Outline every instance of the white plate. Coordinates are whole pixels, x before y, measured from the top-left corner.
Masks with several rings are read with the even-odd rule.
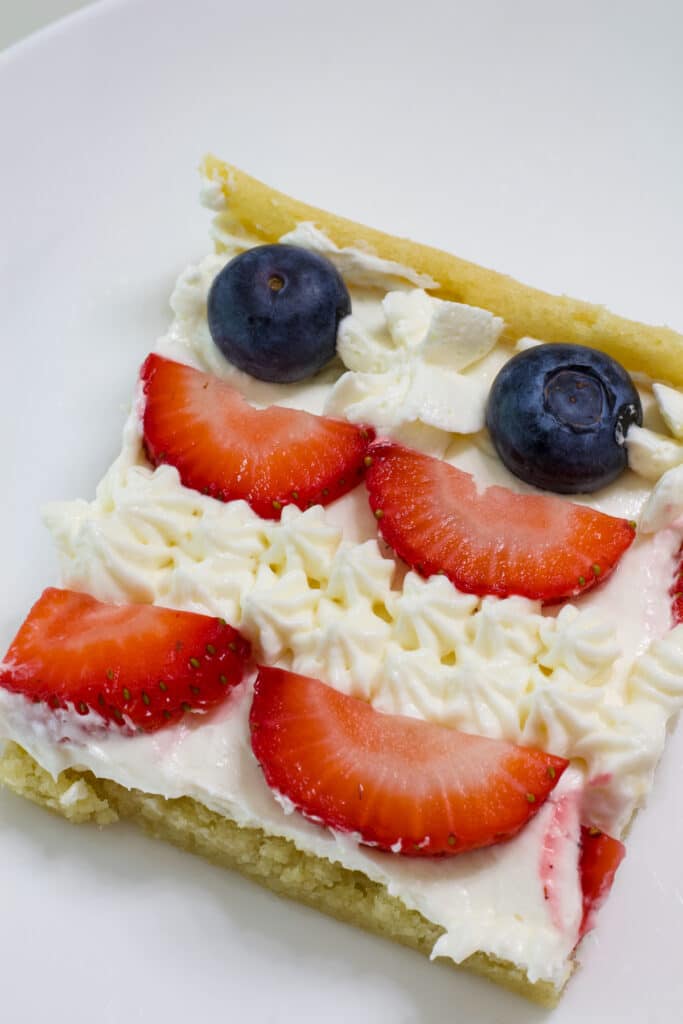
[[[2,394],[0,420],[4,499],[0,506],[0,639],[3,650],[38,590],[55,578],[56,564],[37,510],[48,497],[88,496],[114,453],[136,368],[168,321],[167,300],[176,272],[207,248],[207,216],[196,204],[195,164],[209,147],[286,191],[392,231],[450,248],[544,287],[602,301],[625,314],[682,327],[683,134],[679,130],[683,72],[677,42],[683,31],[683,8],[672,4],[642,4],[440,3],[298,2],[222,3],[205,0],[134,0],[88,9],[0,57]],[[535,1022],[545,1015],[515,997],[275,898],[239,879],[125,829],[75,829],[6,794],[0,795],[0,1012],[10,1021],[180,1021],[240,1017],[256,1021]],[[552,1023],[680,1020],[683,816],[678,776],[683,766],[683,734],[670,742],[649,808],[638,818],[612,899],[582,951],[583,966]]]

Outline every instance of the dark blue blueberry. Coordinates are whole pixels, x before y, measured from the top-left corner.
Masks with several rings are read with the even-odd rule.
[[[335,355],[338,323],[351,311],[350,298],[342,277],[330,262],[316,253],[289,244],[272,244],[250,249],[231,260],[215,278],[208,297],[208,323],[213,340],[225,357],[238,368],[261,380],[284,383],[300,380],[316,373]]]
[[[570,344],[543,344],[519,353],[503,366],[493,383],[487,404],[486,423],[499,456],[509,470],[524,481],[540,488],[560,493],[592,492],[604,487],[620,475],[628,464],[624,439],[630,424],[642,424],[642,409],[638,394],[629,375],[614,359],[596,349]]]

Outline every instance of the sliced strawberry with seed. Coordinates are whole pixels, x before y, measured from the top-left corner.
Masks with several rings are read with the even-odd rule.
[[[363,842],[407,855],[450,855],[499,842],[514,835],[537,812],[564,772],[568,761],[538,751],[467,734],[416,719],[380,713],[361,700],[340,693],[320,681],[279,669],[260,667],[250,717],[252,747],[270,788],[289,799],[304,816],[340,831],[360,834]]]
[[[425,576],[443,572],[459,590],[480,595],[490,594],[502,597],[513,594],[549,601],[576,596],[606,578],[635,537],[634,524],[552,496],[518,494],[496,485],[480,492],[472,476],[442,461],[390,442],[376,442],[369,450],[371,464],[365,479],[381,535],[404,561]]]
[[[262,410],[253,408],[235,388],[217,378],[152,353],[140,371],[146,398],[143,420],[144,444],[152,464],[169,463],[177,468],[184,485],[224,501],[245,499],[262,518],[279,518],[283,506],[293,503],[303,510],[313,504],[327,505],[357,485],[364,474],[367,448],[375,432],[347,422],[274,405]]]
[[[609,894],[617,870],[625,855],[625,847],[621,842],[597,829],[581,826],[581,845],[579,869],[583,896],[583,916],[579,936],[580,937],[593,928],[595,915]]]
[[[0,686],[57,709],[72,706],[82,716],[95,711],[104,721],[131,725],[149,733],[180,719],[185,712],[206,712],[224,700],[228,691],[240,682],[250,647],[237,631],[218,618],[145,605],[114,605],[102,603],[85,594],[49,587],[39,598],[21,627],[0,666]]]

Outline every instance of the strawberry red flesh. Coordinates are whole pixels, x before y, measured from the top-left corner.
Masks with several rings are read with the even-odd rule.
[[[369,704],[336,691],[320,681],[279,669],[260,667],[250,717],[252,747],[269,787],[290,800],[305,817],[341,831],[359,834],[364,843],[412,856],[452,855],[501,841],[515,835],[539,809],[566,769],[568,761],[534,750],[467,734],[416,719],[377,712]]]
[[[597,829],[583,826],[581,830],[581,845],[579,869],[583,896],[583,916],[579,936],[581,937],[594,927],[594,916],[609,894],[617,870],[625,855],[625,848],[622,843]]]
[[[495,485],[479,493],[474,477],[442,461],[390,442],[377,442],[370,447],[371,464],[365,479],[381,535],[404,561],[425,576],[443,572],[459,590],[480,595],[490,594],[503,597],[514,594],[552,602],[581,594],[608,576],[635,537],[634,524],[553,496],[519,494]]]
[[[102,603],[87,595],[73,591],[50,588],[43,593],[26,618],[0,666],[0,686],[55,709],[72,707],[83,716],[93,711],[105,721],[150,732],[179,720],[187,712],[207,712],[223,701],[231,688],[240,682],[250,647],[237,631],[217,618],[147,605],[114,605]]]
[[[683,623],[683,544],[678,552],[674,583],[671,590],[673,623],[674,626]]]
[[[245,499],[261,517],[278,519],[284,505],[294,504],[303,510],[313,504],[328,504],[357,485],[363,476],[368,446],[374,435],[370,429],[339,420],[274,405],[262,410],[253,408],[238,391],[223,380],[154,354],[147,359],[141,370],[145,399],[143,422],[144,445],[152,464],[169,463],[177,468],[184,485],[223,501]]]

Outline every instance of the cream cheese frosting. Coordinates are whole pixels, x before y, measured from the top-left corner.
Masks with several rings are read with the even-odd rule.
[[[583,762],[589,786],[585,811],[592,823],[619,835],[649,789],[663,745],[660,712],[671,713],[667,706],[644,716],[627,685],[630,673],[653,642],[664,636],[671,622],[667,577],[673,578],[673,559],[682,539],[678,530],[663,530],[650,538],[639,538],[605,585],[581,599],[580,605],[565,604],[557,614],[521,597],[498,598],[460,594],[444,576],[425,580],[411,570],[402,577],[393,559],[384,554],[371,516],[367,516],[366,535],[344,540],[344,521],[368,502],[361,488],[324,511],[320,506],[302,512],[290,505],[279,522],[261,520],[244,501],[225,504],[181,486],[176,469],[163,465],[154,471],[136,459],[129,449],[101,483],[95,501],[51,505],[45,511],[62,563],[64,585],[86,590],[104,601],[145,601],[223,617],[239,628],[252,642],[258,659],[323,679],[340,690],[371,701],[380,711],[408,714],[484,735],[540,747]],[[135,418],[129,426],[129,442],[137,438],[138,460],[143,459]]]
[[[653,392],[663,419],[672,436],[683,441],[683,393],[675,389],[660,383],[654,383]]]
[[[378,537],[362,487],[325,509],[284,508],[280,522],[263,521],[242,501],[224,504],[184,487],[170,465],[151,469],[143,456],[139,394],[126,426],[122,453],[101,482],[94,500],[53,503],[44,512],[60,556],[63,583],[104,600],[146,602],[223,616],[250,638],[259,659],[321,678],[345,692],[370,700],[378,710],[412,715],[469,731],[537,746],[572,759],[572,767],[532,822],[511,843],[437,862],[391,857],[287,812],[268,790],[249,748],[247,719],[252,681],[247,680],[218,713],[152,735],[123,738],[68,715],[51,715],[15,695],[0,690],[0,733],[16,739],[53,775],[68,766],[84,767],[122,784],[169,797],[189,795],[244,825],[256,825],[293,840],[300,848],[357,868],[445,929],[432,954],[460,961],[478,949],[525,966],[531,980],[565,981],[582,916],[577,864],[579,828],[582,819],[619,835],[648,793],[670,719],[683,703],[683,625],[669,632],[673,561],[683,536],[683,480],[666,472],[653,490],[633,472],[586,501],[604,511],[639,519],[645,528],[609,580],[576,603],[552,609],[520,597],[501,599],[460,594],[444,576],[426,580],[398,565]],[[231,367],[212,342],[206,318],[206,295],[214,277],[230,257],[255,242],[243,232],[219,236],[225,250],[182,273],[172,297],[173,324],[156,351],[227,379],[257,405],[282,404],[369,421],[390,435],[472,472],[482,487],[494,482],[530,492],[499,463],[483,430],[486,395],[494,375],[515,350],[505,339],[503,322],[485,311],[435,299],[424,291],[435,283],[406,268],[355,249],[339,249],[313,226],[304,224],[281,240],[320,251],[339,267],[351,292],[353,312],[340,326],[337,361],[312,380],[295,385],[264,384]],[[542,880],[549,847],[557,870],[551,885]],[[675,422],[676,399],[665,395],[668,418]]]

